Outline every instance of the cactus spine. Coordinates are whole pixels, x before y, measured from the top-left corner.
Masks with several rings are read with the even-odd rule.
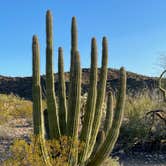
[[[33,78],[32,82],[33,82],[32,90],[33,98],[33,115],[34,129],[34,133],[35,135],[44,134],[43,132],[44,128],[43,127],[42,104],[41,100],[42,98],[41,94],[40,79],[40,62],[39,47],[38,40],[37,36],[33,36],[32,48],[33,60]]]
[[[81,97],[81,71],[80,56],[78,51],[77,34],[76,18],[72,17],[71,40],[71,55],[70,78],[70,83],[68,101],[68,105],[66,99],[64,72],[63,51],[61,47],[59,48],[58,55],[58,65],[59,85],[58,89],[59,107],[57,107],[55,95],[54,85],[53,62],[52,15],[50,11],[47,11],[46,20],[46,34],[47,39],[46,58],[46,86],[47,108],[45,111],[45,117],[47,124],[44,126],[48,126],[47,135],[50,139],[58,139],[62,135],[67,135],[77,142],[80,136],[80,141],[84,143],[85,145],[82,151],[78,154],[78,147],[73,144],[70,145],[71,149],[75,151],[73,156],[73,152],[69,152],[68,162],[70,166],[80,165],[81,166],[99,166],[108,156],[110,152],[111,152],[118,137],[123,115],[124,104],[125,102],[126,80],[126,73],[123,67],[120,71],[120,87],[115,109],[114,118],[113,115],[113,101],[112,94],[109,93],[107,105],[107,113],[104,128],[105,130],[99,131],[102,113],[102,107],[105,97],[107,74],[108,52],[107,40],[104,36],[102,43],[102,64],[99,83],[97,87],[97,46],[95,37],[91,40],[91,58],[90,81],[90,86],[85,110],[84,119],[82,126],[82,130],[79,136],[79,129]],[[37,38],[38,37],[34,36],[32,45],[33,55],[33,102],[34,134],[37,135],[43,132],[43,115],[41,101],[40,73],[39,66],[39,48]],[[46,165],[51,165],[48,159],[48,155],[44,144],[44,140],[41,138],[41,148],[44,160]],[[95,141],[98,134],[100,138],[98,142]]]
[[[59,85],[58,89],[59,97],[59,120],[60,130],[62,135],[66,135],[67,133],[67,116],[66,99],[66,92],[64,76],[64,70],[63,53],[63,49],[60,47],[59,46],[58,53],[58,69]]]
[[[59,126],[58,121],[57,107],[56,104],[54,86],[54,81],[53,64],[53,40],[52,23],[52,16],[50,11],[47,11],[46,18],[46,45],[47,43],[46,52],[46,88],[47,102],[47,106],[49,122],[49,135],[51,139],[58,138],[59,138],[60,134]]]
[[[91,44],[91,61],[90,78],[90,86],[88,94],[88,100],[87,98],[86,108],[85,112],[83,125],[81,134],[80,139],[81,141],[85,143],[85,146],[81,154],[80,155],[80,162],[82,163],[86,160],[87,156],[86,157],[88,150],[89,144],[92,128],[93,121],[94,117],[96,103],[97,87],[97,45],[96,40],[97,39],[93,38]]]

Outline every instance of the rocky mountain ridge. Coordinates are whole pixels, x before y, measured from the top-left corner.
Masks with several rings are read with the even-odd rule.
[[[26,99],[32,99],[32,78],[30,77],[10,77],[0,76],[0,93],[3,94],[13,94],[22,97]],[[145,76],[130,72],[127,72],[127,93],[137,93],[142,91],[146,89],[146,90],[151,91],[157,88],[157,78]],[[107,91],[112,90],[116,92],[116,91],[118,87],[119,74],[119,70],[109,68],[108,70],[107,85]],[[89,83],[89,79],[90,69],[86,68],[82,68],[82,93],[84,93],[88,91]],[[65,72],[66,88],[67,93],[68,93],[69,83],[69,72]],[[45,87],[45,76],[41,76],[41,82],[43,91],[44,93]],[[55,91],[57,91],[58,87],[58,76],[59,75],[55,74]],[[98,69],[98,73],[100,77],[100,69]]]

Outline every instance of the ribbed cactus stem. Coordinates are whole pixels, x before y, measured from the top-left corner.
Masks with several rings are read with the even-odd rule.
[[[34,133],[35,135],[44,134],[43,132],[44,132],[42,108],[42,98],[41,94],[40,79],[40,62],[39,47],[38,40],[37,36],[33,36],[32,46],[33,62],[32,67],[33,65],[33,73],[32,84],[32,88],[33,106],[33,117],[34,129]]]
[[[96,103],[97,89],[97,54],[97,45],[96,40],[97,39],[93,38],[91,44],[91,61],[90,78],[90,86],[89,90],[88,95],[85,112],[83,125],[81,134],[80,139],[82,143],[83,141],[85,145],[82,152],[81,153],[79,157],[80,163],[82,163],[86,160],[87,156],[88,149],[89,147],[89,143],[91,135],[92,128],[94,116]]]
[[[107,135],[110,128],[111,128],[113,120],[113,108],[114,104],[113,101],[113,97],[112,92],[109,92],[107,102],[106,116],[104,124],[104,129],[105,135]]]
[[[46,49],[46,84],[47,102],[47,106],[49,122],[49,133],[50,139],[58,138],[60,135],[60,133],[58,121],[58,116],[56,102],[55,98],[54,81],[53,64],[53,40],[52,23],[52,16],[50,11],[47,11],[46,18],[46,42],[47,46]]]
[[[73,97],[69,98],[69,102],[71,100],[69,107],[70,112],[71,110],[71,115],[72,115],[69,119],[68,124],[69,132],[69,136],[76,138],[78,137],[78,131],[80,111],[80,106],[81,90],[81,70],[80,61],[80,57],[78,52],[76,52],[75,57],[74,74],[74,76],[71,83],[72,87],[72,96]]]
[[[69,98],[69,106],[68,108],[70,111],[71,116],[69,116],[68,121],[68,135],[73,139],[74,143],[77,141],[78,141],[78,133],[79,125],[80,115],[80,111],[81,93],[81,71],[80,60],[80,56],[78,51],[76,51],[75,56],[75,61],[73,69],[73,79],[71,81],[72,97]],[[75,165],[77,161],[78,155],[78,151],[77,147],[72,147],[76,145],[71,145],[72,150],[73,148],[74,154],[75,155],[70,156],[70,162],[69,162],[71,166]]]
[[[63,53],[63,49],[60,47],[59,46],[58,53],[58,72],[59,82],[58,86],[59,102],[59,123],[60,127],[61,135],[66,135],[67,133],[67,116],[66,99],[66,89],[65,85],[64,70],[64,66]]]
[[[103,37],[102,46],[102,64],[99,83],[97,94],[96,107],[94,118],[92,129],[91,137],[89,145],[89,153],[90,155],[92,151],[95,144],[97,135],[99,130],[101,119],[102,111],[102,107],[105,96],[106,86],[107,76],[107,72],[108,56],[108,45],[106,37]]]
[[[126,73],[124,68],[121,68],[120,71],[120,85],[119,92],[117,100],[117,102],[114,115],[113,123],[111,129],[109,129],[109,131],[106,137],[106,139],[101,147],[98,151],[95,156],[92,156],[89,160],[89,164],[88,162],[87,166],[100,166],[102,162],[106,160],[106,159],[110,154],[111,150],[112,151],[115,144],[119,135],[119,132],[123,117],[125,103],[126,93]]]
[[[71,47],[73,51],[77,51],[78,47],[78,37],[77,28],[76,17],[75,16],[73,17],[72,18],[71,33]]]
[[[77,26],[76,17],[72,17],[71,32],[71,58],[70,73],[70,81],[72,79],[73,75],[73,69],[75,58],[74,60],[75,52],[78,51],[78,37]]]
[[[94,157],[95,155],[100,148],[101,146],[104,142],[106,137],[105,134],[104,130],[100,130],[102,131],[99,131],[97,137],[96,142],[94,146],[93,151],[91,154],[91,159],[93,155]]]
[[[67,123],[68,128],[66,129],[70,131],[67,131],[69,136],[71,136],[72,135],[71,130],[69,126],[71,125],[70,122],[72,116],[73,118],[72,110],[70,109],[72,104],[74,104],[70,102],[72,102],[73,92],[73,88],[72,81],[74,78],[75,77],[74,72],[74,67],[76,62],[75,61],[75,57],[78,47],[77,49],[78,45],[77,43],[78,43],[77,39],[78,41],[77,28],[76,17],[74,17],[72,18],[71,31],[71,57],[70,72],[70,83],[69,88],[70,86],[69,90],[68,103],[68,107],[67,122]]]

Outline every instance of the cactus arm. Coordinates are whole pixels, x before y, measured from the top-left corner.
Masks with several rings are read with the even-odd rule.
[[[121,77],[120,78],[120,86],[119,93],[117,101],[116,108],[115,110],[113,123],[111,128],[108,133],[106,137],[106,139],[103,144],[99,150],[96,154],[95,157],[90,158],[88,163],[87,166],[100,166],[103,161],[108,157],[114,146],[118,137],[120,128],[122,122],[124,110],[126,94],[126,73],[124,69],[125,68],[121,68],[120,73]]]
[[[71,115],[68,120],[68,131],[69,137],[71,137],[73,141],[73,145],[71,145],[71,149],[73,149],[74,155],[70,153],[69,156],[69,165],[73,166],[74,165],[77,163],[78,155],[78,149],[76,145],[75,147],[75,144],[78,140],[78,131],[79,127],[80,111],[81,93],[81,73],[80,58],[79,53],[77,50],[75,53],[75,58],[74,56],[75,61],[73,69],[73,77],[71,81],[72,92],[72,96],[73,97],[69,98],[70,102],[68,109],[70,110]]]
[[[52,27],[52,16],[50,11],[47,11],[46,18],[46,45],[47,43],[46,52],[46,86],[47,100],[47,104],[49,123],[49,132],[50,139],[59,138],[60,134],[59,126],[58,122],[58,118],[56,102],[55,96],[54,83],[53,63],[53,41],[52,36],[53,38]]]
[[[70,73],[70,83],[73,76],[73,69],[75,61],[75,60],[74,56],[75,58],[75,53],[78,49],[78,39],[77,26],[76,17],[72,17],[71,32],[71,58]],[[71,91],[70,91],[71,93],[73,92]]]
[[[89,156],[92,151],[94,146],[94,145],[96,141],[96,139],[98,132],[100,124],[102,112],[101,110],[105,95],[106,85],[107,75],[107,71],[108,55],[108,46],[106,37],[103,37],[102,46],[102,66],[100,76],[99,84],[97,93],[96,108],[94,118],[95,120],[93,121],[93,125],[92,127],[93,129],[91,133],[91,137],[89,145]]]
[[[72,116],[70,120],[72,121],[69,122],[70,126],[71,134],[70,136],[74,138],[78,138],[78,131],[80,110],[80,106],[81,90],[81,72],[80,61],[80,57],[78,52],[76,52],[75,59],[74,73],[74,77],[71,82],[73,91],[72,95],[73,94],[71,99],[72,101],[69,109],[72,111]]]
[[[94,38],[92,39],[91,48],[91,61],[90,78],[90,86],[88,94],[87,102],[85,112],[83,125],[81,134],[80,139],[82,143],[83,141],[85,145],[83,150],[79,157],[80,163],[83,163],[86,159],[86,155],[88,151],[90,138],[92,129],[93,122],[95,110],[96,103],[97,87],[97,46],[96,39]]]
[[[63,53],[63,51],[61,47],[58,50],[58,70],[59,82],[58,86],[59,102],[59,123],[60,127],[61,135],[66,135],[67,133],[67,115],[66,98],[66,90],[65,86],[64,71]]]
[[[71,111],[70,107],[72,104],[72,99],[73,91],[72,80],[74,76],[74,72],[73,69],[74,71],[75,59],[75,54],[74,54],[77,50],[77,44],[78,46],[77,42],[78,38],[77,40],[78,37],[77,32],[77,28],[76,17],[74,17],[72,18],[71,31],[71,57],[70,72],[70,79],[69,90],[68,103],[68,107],[67,122],[67,127],[68,125],[67,130],[68,136],[72,135],[71,134],[70,123],[71,125],[71,119],[73,115],[72,114],[72,109]]]
[[[108,132],[112,125],[113,117],[113,97],[112,92],[109,92],[107,102],[106,116],[104,126],[104,131],[107,136]]]
[[[44,132],[43,120],[42,111],[42,98],[41,94],[40,79],[40,60],[38,39],[37,36],[33,36],[32,48],[33,60],[33,70],[32,84],[33,108],[33,114],[34,130],[34,134],[37,135],[41,134],[41,132],[43,136]]]
[[[33,63],[33,77],[32,86],[33,104],[33,114],[34,132],[35,138],[36,140],[39,139],[40,148],[41,148],[43,162],[44,162],[46,166],[51,166],[47,151],[45,147],[44,134],[44,127],[42,107],[42,99],[40,81],[40,62],[39,47],[37,35],[36,37],[34,34],[33,39],[32,45]]]
[[[162,83],[161,83],[163,75],[166,73],[166,70],[164,70],[161,74],[159,78],[159,88],[162,93],[163,93],[164,99],[166,102],[166,91],[163,87],[162,89]]]

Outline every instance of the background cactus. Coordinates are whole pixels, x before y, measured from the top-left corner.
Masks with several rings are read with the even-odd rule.
[[[71,55],[70,78],[70,84],[68,100],[68,105],[66,99],[64,74],[63,55],[62,48],[59,48],[58,55],[59,90],[58,94],[59,102],[59,107],[57,107],[54,88],[53,61],[52,17],[50,11],[47,11],[46,18],[47,47],[46,50],[46,86],[47,108],[46,112],[49,118],[45,117],[46,122],[49,127],[46,131],[50,139],[59,139],[61,135],[66,135],[76,141],[80,138],[80,141],[84,143],[84,147],[82,151],[78,153],[78,147],[71,143],[71,148],[74,149],[74,156],[69,152],[68,163],[72,166],[78,165],[85,166],[99,166],[108,156],[112,150],[118,137],[123,115],[123,111],[125,102],[126,88],[126,73],[123,67],[120,71],[120,82],[119,93],[117,98],[115,110],[113,119],[113,101],[111,93],[109,94],[107,104],[107,111],[104,129],[99,132],[102,114],[102,107],[105,97],[107,74],[108,52],[108,46],[106,37],[103,37],[102,46],[102,64],[99,82],[97,86],[97,46],[95,37],[92,39],[91,48],[91,59],[90,82],[90,86],[82,125],[82,129],[79,136],[80,123],[81,87],[81,73],[80,56],[78,51],[77,34],[76,18],[72,17],[71,39]],[[33,42],[33,79],[37,85],[38,89],[33,82],[33,101],[34,105],[33,109],[34,113],[34,128],[35,134],[38,134],[37,130],[38,126],[37,120],[43,115],[41,104],[41,96],[39,64],[39,50],[36,46],[36,39]],[[97,134],[99,136],[99,140],[97,143],[96,141]],[[39,125],[43,125],[42,120]],[[47,157],[47,153],[42,153],[46,155]]]

